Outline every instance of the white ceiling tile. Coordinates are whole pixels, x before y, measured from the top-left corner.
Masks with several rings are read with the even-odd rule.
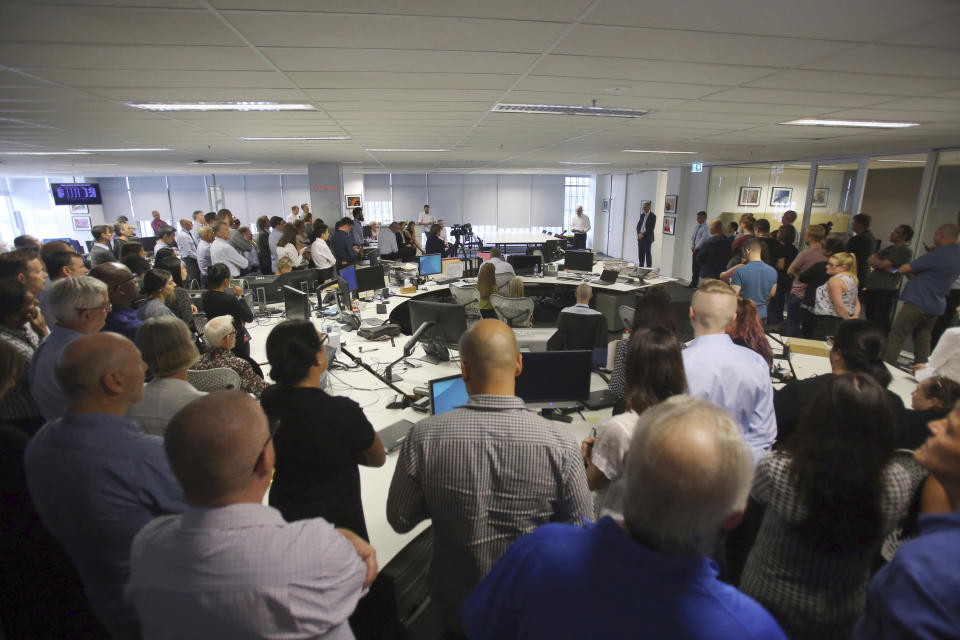
[[[558,46],[553,53],[613,57],[628,57],[739,65],[784,66],[797,66],[818,57],[844,49],[847,45],[841,43],[789,38],[737,35],[733,34],[585,25],[581,25]]]
[[[507,75],[481,74],[370,72],[290,72],[289,76],[300,87],[306,89],[406,89],[410,90],[423,89],[473,89],[477,90],[490,89],[506,90],[515,80],[517,76]]]
[[[891,96],[916,96],[960,87],[960,79],[942,79],[902,76],[807,70],[791,70],[778,72],[767,77],[747,83],[745,86],[781,89],[810,89],[819,92],[855,93]]]
[[[74,70],[28,70],[29,73],[48,80],[70,86],[92,90],[103,88],[156,88],[255,88],[259,89],[290,88],[295,87],[283,75],[274,71],[242,71],[156,70],[104,70],[94,69],[78,73]]]
[[[710,96],[709,101],[750,102],[772,104],[821,106],[826,107],[846,107],[865,106],[883,101],[884,96],[813,91],[748,88],[736,88],[726,90]]]
[[[498,90],[453,89],[446,90],[440,89],[367,89],[363,88],[346,90],[342,89],[306,89],[305,94],[323,104],[328,104],[332,105],[339,101],[369,100],[373,104],[379,101],[419,101],[426,100],[443,101],[484,100],[491,104],[503,93]]]
[[[726,87],[696,84],[686,84],[662,82],[648,82],[629,80],[598,79],[585,77],[571,77],[528,75],[516,86],[515,91],[525,91],[593,93],[598,96],[598,103],[603,103],[606,95],[617,95],[685,99],[696,99],[722,90]]]
[[[621,57],[600,57],[551,54],[540,61],[533,70],[536,75],[551,76],[568,76],[648,81],[653,82],[670,82],[729,86],[736,85],[765,76],[774,71],[774,67],[727,65],[638,59]]]
[[[948,98],[960,98],[960,89],[954,90],[942,92],[935,95],[935,97]]]
[[[913,109],[918,110],[941,111],[955,113],[960,111],[960,98],[945,98],[923,97],[917,97],[915,98],[908,98],[890,101],[876,106],[885,109]]]
[[[863,44],[816,60],[804,66],[808,68],[856,73],[893,74],[917,77],[939,77],[960,78],[960,52],[948,49],[880,44]]]
[[[537,58],[534,54],[468,51],[446,51],[383,49],[337,49],[325,47],[263,47],[259,50],[281,69],[286,71],[329,72],[341,71],[354,72],[409,72],[432,73],[487,73],[520,74]]]
[[[619,94],[607,94],[599,95],[591,93],[527,91],[514,90],[508,93],[502,101],[508,103],[573,105],[583,106],[591,104],[591,100],[596,98],[601,106],[643,109],[664,109],[686,102],[681,99],[674,99],[632,96]],[[510,117],[514,114],[491,114],[491,116],[499,116]]]
[[[720,2],[705,0],[674,0],[670,2],[644,3],[633,0],[608,0],[586,17],[585,23],[747,34],[772,35],[821,39],[869,41],[890,33],[891,29],[922,24],[926,21],[940,18],[956,11],[956,3],[946,0],[916,0],[906,3],[901,0],[847,0],[839,3],[834,0],[814,0],[790,5],[788,9],[777,3],[759,3],[754,0],[727,0]]]
[[[679,108],[684,111],[697,112],[710,112],[740,114],[747,115],[751,114],[791,116],[798,117],[811,117],[834,109],[825,107],[816,107],[804,105],[776,104],[767,104],[751,102],[724,102],[700,100],[684,102]]]
[[[490,0],[480,3],[473,0],[406,0],[401,3],[394,0],[325,0],[321,3],[314,0],[271,0],[269,5],[272,11],[338,12],[347,13],[490,18],[529,20],[541,20],[548,16],[553,21],[572,21],[590,4],[590,0],[528,0],[522,3],[511,0]],[[218,9],[263,9],[263,0],[212,0],[211,4]]]
[[[292,89],[258,89],[200,88],[118,88],[116,89],[97,89],[94,94],[113,100],[134,102],[141,101],[147,102],[208,101],[274,101],[303,103],[309,101],[300,90]],[[282,118],[284,114],[275,114]]]
[[[899,26],[892,35],[878,39],[881,43],[913,45],[923,47],[943,47],[955,49],[960,48],[960,39],[957,35],[960,30],[960,11],[952,15],[931,22],[918,27],[913,27],[908,24]],[[954,6],[956,11],[956,3],[952,3]]]
[[[375,42],[383,48],[422,49],[425,45],[437,50],[540,52],[555,40],[565,28],[565,24],[523,21],[426,17],[237,11],[226,11],[223,15],[256,46],[285,46],[291,43],[311,42],[328,47],[353,47],[362,42]]]
[[[207,10],[161,9],[134,9],[110,7],[81,7],[6,5],[4,9],[4,18],[0,23],[0,41],[16,41],[24,39],[24,34],[30,34],[29,40],[35,42],[67,43],[154,44],[176,45],[183,44],[238,45],[238,39]]]

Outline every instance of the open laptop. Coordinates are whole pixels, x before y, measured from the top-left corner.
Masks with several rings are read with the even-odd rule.
[[[619,269],[604,269],[598,279],[592,280],[591,279],[590,284],[605,285],[610,285],[615,284],[619,275]]]
[[[462,377],[460,374],[428,381],[431,415],[436,415],[450,411],[466,404],[469,399]],[[392,424],[378,433],[385,449],[389,453],[397,451],[415,424],[408,420],[401,420]]]

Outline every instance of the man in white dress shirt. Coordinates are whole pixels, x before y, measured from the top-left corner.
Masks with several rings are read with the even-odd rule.
[[[737,313],[737,295],[733,287],[719,280],[705,278],[694,295],[689,314],[695,338],[682,353],[689,395],[705,399],[725,409],[738,424],[745,442],[752,449],[755,462],[771,448],[777,434],[777,426],[773,406],[773,389],[767,363],[759,354],[748,348],[735,345],[724,330]]]
[[[291,205],[291,212],[286,218],[287,223],[293,223],[300,219],[301,219],[300,209],[298,205]]]
[[[200,283],[200,273],[196,255],[198,236],[194,236],[194,224],[190,219],[184,218],[180,220],[181,231],[176,234],[176,241],[180,252],[180,256],[187,270],[187,284],[194,280]]]
[[[574,244],[575,248],[582,249],[586,248],[586,243],[587,233],[591,228],[590,218],[583,214],[583,206],[578,206],[575,215],[571,221],[571,230],[574,234]]]
[[[689,287],[694,288],[697,286],[699,279],[699,266],[695,253],[700,244],[710,237],[709,228],[706,222],[707,216],[706,211],[699,211],[696,216],[697,223],[691,235],[690,246],[691,254],[694,255],[692,268],[693,272]]]
[[[172,418],[165,434],[164,447],[172,469],[184,491],[187,507],[182,515],[156,518],[137,533],[131,548],[130,575],[124,594],[137,611],[145,638],[312,638],[353,639],[347,619],[378,572],[374,549],[355,533],[335,527],[320,517],[287,523],[278,511],[261,503],[274,473],[275,454],[268,420],[256,401],[247,394],[231,391],[213,394],[190,403]]]
[[[227,266],[232,277],[237,277],[241,275],[241,270],[245,269],[249,266],[248,261],[229,243],[230,235],[230,229],[229,224],[223,221],[219,221],[214,224],[215,239],[212,244],[210,251],[211,264],[223,263]]]

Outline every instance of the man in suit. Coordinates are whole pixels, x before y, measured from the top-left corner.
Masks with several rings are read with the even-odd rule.
[[[643,204],[643,209],[636,228],[638,241],[638,266],[643,267],[652,267],[652,258],[651,249],[654,238],[654,233],[657,216],[651,210],[649,201]]]
[[[94,239],[94,244],[91,249],[90,253],[91,257],[91,265],[94,266],[108,262],[112,262],[116,260],[110,246],[112,231],[111,227],[107,225],[96,225],[92,227],[91,232]]]

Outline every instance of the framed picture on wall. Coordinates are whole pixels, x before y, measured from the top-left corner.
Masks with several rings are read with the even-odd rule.
[[[812,202],[812,207],[826,207],[829,195],[829,188],[825,187],[818,187],[813,189]]]
[[[677,205],[678,195],[667,195],[665,196],[663,212],[666,215],[671,214],[675,214],[677,210]]]
[[[675,228],[676,216],[668,215],[664,215],[663,220],[663,224],[662,231],[664,235],[675,235]]]
[[[70,205],[70,214],[89,214],[88,205],[78,205]]]
[[[762,187],[740,186],[738,206],[759,206]]]
[[[785,207],[790,205],[792,198],[792,188],[782,187],[771,187],[771,195],[770,206],[780,207],[781,206]]]
[[[346,195],[345,198],[346,208],[351,209],[357,207],[362,207],[362,195]]]
[[[91,218],[88,216],[72,216],[72,223],[74,231],[91,231]]]
[[[601,202],[601,211],[604,213],[609,213],[610,199],[604,198]]]

